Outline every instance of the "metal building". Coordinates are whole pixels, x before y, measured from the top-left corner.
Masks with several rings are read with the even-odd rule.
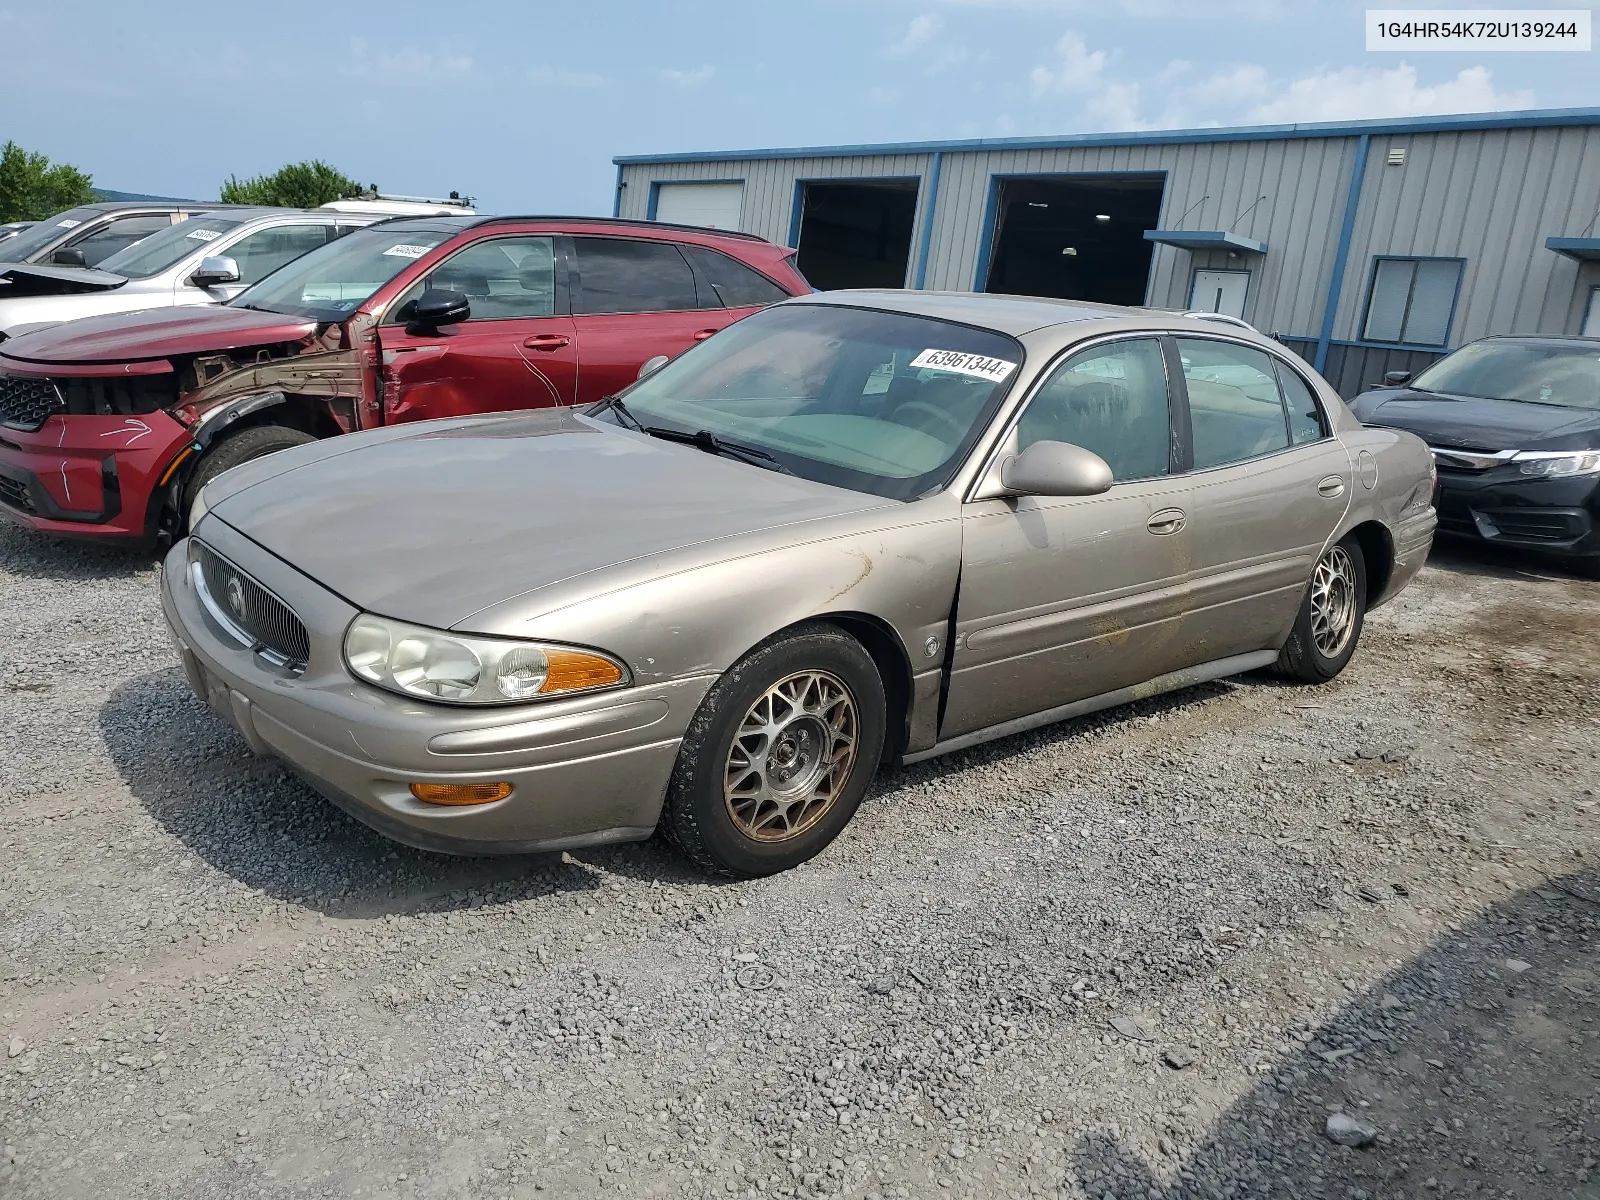
[[[881,286],[1025,293],[1233,313],[1294,346],[1348,396],[1392,369],[1417,370],[1450,349],[1488,334],[1600,334],[1600,108],[1263,127],[618,157],[615,213],[619,216],[736,228],[799,248],[799,266],[817,287]]]

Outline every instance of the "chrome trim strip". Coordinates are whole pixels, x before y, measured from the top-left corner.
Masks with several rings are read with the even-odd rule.
[[[221,629],[242,646],[248,649],[255,649],[256,640],[229,618],[211,594],[205,581],[200,561],[191,561],[189,568],[191,583],[205,611]]]

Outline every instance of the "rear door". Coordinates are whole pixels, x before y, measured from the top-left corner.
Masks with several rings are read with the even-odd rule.
[[[1350,503],[1351,462],[1299,369],[1261,349],[1222,337],[1177,337],[1175,343],[1193,442],[1193,469],[1191,501],[1192,602],[1187,639],[1197,662],[1268,648],[1280,643],[1293,621],[1315,563]]]
[[[721,329],[746,310],[727,310],[707,285],[704,298],[697,288],[696,274],[679,246],[673,242],[631,238],[573,236],[568,240],[572,310],[579,351],[578,402],[586,404],[612,394],[634,381],[643,362],[660,354],[672,357]]]
[[[390,422],[574,404],[577,390],[578,356],[573,319],[564,312],[566,298],[558,284],[554,238],[548,234],[485,238],[466,245],[412,285],[390,308],[379,331],[384,420]],[[472,308],[469,320],[434,331],[410,329],[407,324],[419,296],[428,289],[452,290],[466,295]]]

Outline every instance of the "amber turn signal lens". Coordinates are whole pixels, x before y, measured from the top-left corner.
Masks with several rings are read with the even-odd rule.
[[[620,683],[623,678],[622,670],[614,661],[598,656],[577,651],[555,650],[545,650],[548,665],[546,678],[539,690],[540,695],[608,686]]]
[[[426,803],[451,806],[462,806],[489,803],[503,799],[510,795],[513,789],[511,784],[506,782],[471,784],[440,784],[414,783],[410,785],[410,791],[415,798]]]

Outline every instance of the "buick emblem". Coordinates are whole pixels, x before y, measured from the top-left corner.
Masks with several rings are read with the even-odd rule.
[[[244,589],[241,581],[237,575],[231,575],[228,580],[226,588],[228,605],[231,611],[238,617],[244,619],[246,612],[246,606]]]

